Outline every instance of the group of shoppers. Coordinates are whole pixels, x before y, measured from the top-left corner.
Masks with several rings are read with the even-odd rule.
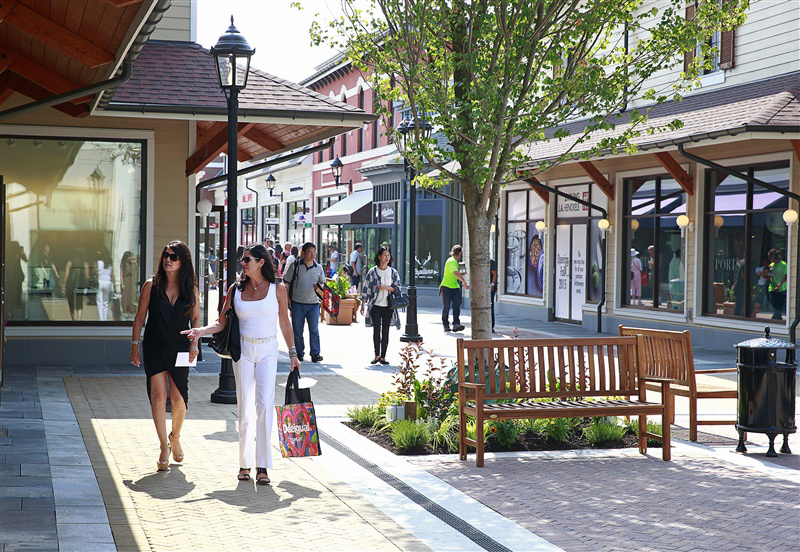
[[[132,332],[130,360],[136,366],[144,365],[147,391],[160,448],[156,464],[158,471],[169,471],[170,458],[179,464],[186,458],[180,439],[188,403],[188,384],[189,366],[177,366],[178,353],[188,353],[189,365],[197,359],[201,337],[224,330],[228,311],[233,307],[239,326],[241,356],[233,362],[236,385],[239,425],[239,481],[250,481],[252,468],[256,469],[255,482],[260,485],[270,484],[268,472],[273,466],[271,444],[278,352],[277,336],[279,328],[288,347],[291,370],[299,369],[305,353],[304,326],[309,325],[311,362],[321,362],[319,331],[319,299],[326,282],[325,271],[316,261],[316,246],[306,242],[299,250],[289,246],[290,255],[280,258],[276,269],[274,251],[260,244],[242,248],[238,261],[242,269],[238,281],[229,287],[217,321],[202,327],[198,287],[189,247],[183,241],[172,241],[163,248],[155,275],[142,286]],[[380,246],[375,254],[374,265],[365,276],[361,293],[361,310],[366,326],[373,328],[374,364],[390,364],[386,359],[390,327],[400,328],[399,312],[391,307],[389,296],[400,288],[400,279],[388,247]],[[463,329],[459,319],[461,298],[460,286],[469,287],[458,265],[462,247],[455,246],[447,263],[442,283],[444,324],[448,331],[448,311],[452,305],[455,331]],[[357,287],[362,268],[361,244],[357,244],[349,260],[352,270],[351,283]],[[171,403],[171,428],[167,432],[166,405],[168,396]],[[282,270],[282,283],[277,277]]]

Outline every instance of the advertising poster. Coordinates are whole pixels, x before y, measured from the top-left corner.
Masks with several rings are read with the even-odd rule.
[[[535,222],[529,222],[527,234],[528,238],[527,255],[527,294],[532,296],[539,297],[543,297],[544,281],[544,251],[543,242],[538,232],[535,227]]]

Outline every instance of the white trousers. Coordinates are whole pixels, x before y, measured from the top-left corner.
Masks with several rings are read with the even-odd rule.
[[[112,290],[112,285],[110,280],[108,281],[103,281],[99,282],[96,298],[96,304],[98,312],[98,319],[101,321],[108,321],[109,302]]]
[[[274,416],[275,388],[279,347],[276,338],[266,343],[255,344],[241,341],[241,359],[234,363],[239,423],[239,451],[241,468],[265,467],[269,469],[273,467],[272,458],[271,435]]]

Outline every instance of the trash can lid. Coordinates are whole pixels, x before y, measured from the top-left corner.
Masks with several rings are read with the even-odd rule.
[[[800,345],[798,345],[782,339],[770,337],[770,327],[765,327],[765,336],[760,338],[752,339],[741,342],[735,345],[736,348],[761,349],[795,349],[800,348]]]

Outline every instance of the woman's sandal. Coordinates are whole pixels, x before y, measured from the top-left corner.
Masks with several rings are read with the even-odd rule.
[[[379,363],[383,365],[387,365],[391,364],[384,358],[380,358],[382,359],[379,359]]]
[[[256,479],[256,485],[267,485],[271,482],[267,474],[267,470],[264,468],[257,468]]]
[[[249,481],[251,480],[250,473],[249,475],[250,469],[248,468],[240,468],[239,473],[236,478],[240,481]]]
[[[171,448],[169,444],[167,444],[166,449],[167,453],[166,456],[166,460],[162,461],[161,459],[164,448],[162,445],[161,452],[159,456],[159,460],[157,462],[157,471],[161,472],[164,471],[169,471],[169,459],[171,451]]]
[[[178,463],[182,463],[185,456],[181,448],[179,453],[178,448],[174,446],[174,441],[178,441],[180,437],[174,437],[171,431],[168,437],[171,449],[172,449],[172,454],[174,461]]]
[[[380,358],[376,356],[370,363],[370,364],[374,365],[379,363],[380,362]]]

